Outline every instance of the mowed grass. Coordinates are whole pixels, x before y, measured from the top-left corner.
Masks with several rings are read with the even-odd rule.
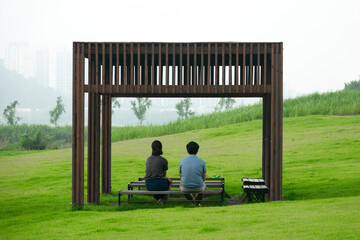
[[[241,177],[261,177],[261,167],[262,121],[258,120],[204,130],[199,130],[173,135],[118,142],[112,145],[112,195],[101,196],[101,204],[97,206],[87,204],[81,209],[72,209],[71,204],[71,149],[29,153],[15,152],[0,154],[0,239],[195,239],[199,238],[218,239],[358,239],[360,235],[360,149],[360,116],[310,116],[284,119],[283,186],[284,201],[230,206],[207,205],[197,208],[185,203],[161,206],[154,204],[127,204],[117,207],[117,190],[127,188],[127,183],[144,175],[146,159],[150,153],[150,144],[155,138],[163,141],[164,155],[169,161],[169,176],[178,177],[178,161],[186,155],[185,144],[191,140],[199,142],[200,146],[199,156],[207,162],[208,176],[220,175],[226,179],[226,191],[229,197],[238,197],[242,194],[241,187]]]

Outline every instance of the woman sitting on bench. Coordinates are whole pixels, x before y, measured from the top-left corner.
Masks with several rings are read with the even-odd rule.
[[[163,155],[162,149],[162,145],[160,141],[156,140],[151,144],[152,151],[152,155],[146,159],[146,165],[145,186],[148,191],[163,191],[170,190],[170,185],[171,187],[172,182],[170,178],[166,177],[166,175],[168,168],[168,161],[160,155]],[[154,195],[154,198],[159,202],[166,201],[169,195]]]

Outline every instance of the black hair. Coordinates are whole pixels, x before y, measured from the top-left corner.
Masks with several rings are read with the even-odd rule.
[[[163,154],[162,149],[162,143],[160,141],[157,140],[153,141],[153,142],[151,146],[152,148],[152,155],[158,156]]]
[[[190,142],[186,145],[187,152],[190,154],[197,154],[198,150],[199,150],[199,146],[196,142],[192,141]]]

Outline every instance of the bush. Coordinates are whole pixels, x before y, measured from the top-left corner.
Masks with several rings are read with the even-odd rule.
[[[45,149],[48,141],[48,138],[42,136],[39,130],[38,130],[33,137],[29,137],[26,132],[25,134],[20,135],[19,139],[21,147],[27,150],[41,150]]]
[[[345,83],[345,87],[344,90],[349,91],[353,90],[358,91],[360,91],[360,80],[357,81],[355,80],[348,83]]]

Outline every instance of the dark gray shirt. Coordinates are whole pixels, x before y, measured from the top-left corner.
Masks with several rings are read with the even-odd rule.
[[[168,169],[168,161],[164,158],[160,156],[156,156],[152,155],[146,161],[146,172],[145,179],[151,180],[152,179],[160,179],[166,176],[164,174]]]

